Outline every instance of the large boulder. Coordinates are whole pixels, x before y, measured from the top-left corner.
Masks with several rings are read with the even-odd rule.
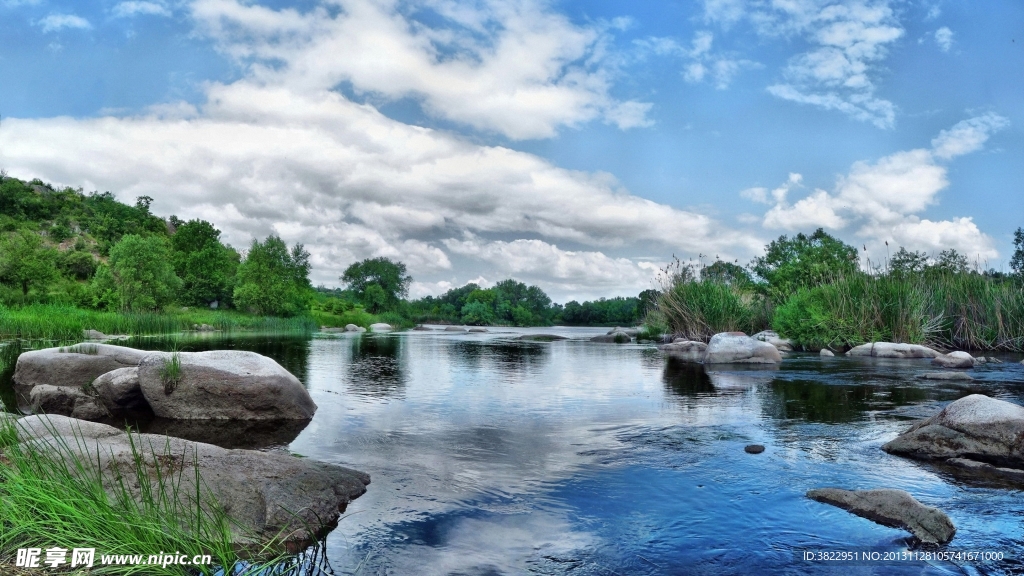
[[[781,352],[791,352],[794,350],[794,346],[790,340],[781,338],[778,333],[772,330],[765,330],[752,336],[754,339],[771,344],[777,348]]]
[[[669,344],[659,345],[658,349],[663,352],[666,356],[679,361],[689,363],[702,363],[708,346],[703,342],[680,339],[676,339],[673,343]]]
[[[185,510],[195,509],[197,492],[209,511],[208,497],[212,497],[232,521],[230,527],[235,543],[245,545],[275,540],[279,543],[307,543],[318,536],[318,532],[335,524],[349,502],[364,493],[370,480],[366,474],[338,466],[278,453],[225,449],[213,445],[160,435],[133,434],[131,438],[124,432],[111,426],[58,416],[29,416],[17,421],[18,439],[25,448],[54,456],[54,460],[70,467],[76,459],[90,475],[99,472],[107,493],[113,495],[121,481],[132,497],[139,498],[144,486],[170,499],[177,498]],[[176,491],[167,489],[171,477],[177,486]],[[137,461],[142,465],[141,475],[136,467]],[[82,472],[71,467],[73,475]],[[195,485],[198,470],[200,486]]]
[[[946,368],[972,368],[975,364],[975,358],[966,352],[956,351],[948,354],[940,355],[932,359],[932,364]]]
[[[83,387],[69,386],[54,386],[46,384],[41,384],[33,387],[29,393],[30,410],[36,414],[53,414],[88,420],[101,420],[113,416],[97,397],[84,393]]]
[[[951,403],[936,415],[915,424],[896,438],[881,447],[888,453],[922,459],[941,460],[956,458],[964,458],[1004,467],[1024,469],[1024,407],[1012,403],[978,394],[972,394]]]
[[[833,505],[885,526],[905,529],[912,533],[921,543],[932,546],[945,544],[953,539],[956,529],[949,517],[939,509],[922,504],[905,491],[890,489],[860,490],[853,491],[836,488],[823,488],[807,491],[807,497],[819,502]]]
[[[618,343],[616,344],[629,343],[632,341],[632,337],[628,333],[620,331],[614,331],[607,334],[595,336],[590,339],[591,342],[606,343]]]
[[[874,342],[854,347],[846,353],[848,356],[859,357],[891,358],[898,359],[927,359],[934,358],[942,354],[930,348],[921,345],[883,342]]]
[[[13,378],[20,403],[28,404],[31,391],[35,386],[43,384],[60,387],[80,387],[90,384],[101,375],[121,368],[137,366],[150,352],[115,345],[92,343],[82,343],[70,347],[50,348],[25,352],[18,357]]]
[[[782,359],[779,350],[771,344],[754,339],[740,332],[718,333],[710,339],[703,363],[708,364],[730,364],[734,363],[755,364],[779,364]]]
[[[301,420],[311,419],[317,407],[298,379],[270,358],[249,351],[222,350],[196,353],[161,353],[148,355],[139,366],[139,380],[142,393],[156,416],[170,419]],[[179,361],[177,370],[172,369],[175,355]]]

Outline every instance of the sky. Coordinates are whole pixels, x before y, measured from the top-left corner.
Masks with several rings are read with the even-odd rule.
[[[156,214],[209,220],[240,250],[272,233],[310,250],[313,283],[339,287],[342,270],[360,259],[383,256],[405,262],[413,278],[412,298],[475,282],[485,287],[509,276],[541,287],[558,302],[635,294],[656,284],[655,276],[672,259],[749,263],[773,238],[825,228],[877,264],[900,247],[935,254],[952,247],[985,269],[1007,270],[1014,232],[1024,221],[1024,2],[997,0],[980,5],[963,0],[710,0],[686,2],[422,0],[0,0],[0,167],[11,176],[113,194],[126,203],[150,195]]]

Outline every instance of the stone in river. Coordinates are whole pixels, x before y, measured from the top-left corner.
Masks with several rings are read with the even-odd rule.
[[[762,445],[756,444],[753,444],[745,446],[744,451],[750,454],[759,454],[765,451],[765,447]]]
[[[836,506],[857,515],[885,526],[905,529],[912,533],[920,542],[929,545],[941,545],[950,542],[956,533],[956,529],[949,517],[939,509],[922,504],[905,491],[890,489],[858,490],[854,491],[837,488],[823,488],[807,491],[807,497],[816,501]]]

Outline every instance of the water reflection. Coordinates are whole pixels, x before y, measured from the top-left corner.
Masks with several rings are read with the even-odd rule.
[[[397,336],[381,334],[365,334],[358,337],[346,339],[350,353],[350,359],[347,369],[347,388],[350,393],[363,396],[368,396],[385,399],[403,397],[408,376],[406,364],[408,360],[403,353],[403,339]]]

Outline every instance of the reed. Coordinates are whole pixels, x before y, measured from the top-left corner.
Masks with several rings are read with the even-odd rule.
[[[752,334],[769,327],[771,315],[771,305],[766,299],[734,285],[714,279],[694,279],[677,277],[672,283],[664,287],[657,301],[657,311],[674,335],[691,340],[708,341],[715,333],[741,331]]]

